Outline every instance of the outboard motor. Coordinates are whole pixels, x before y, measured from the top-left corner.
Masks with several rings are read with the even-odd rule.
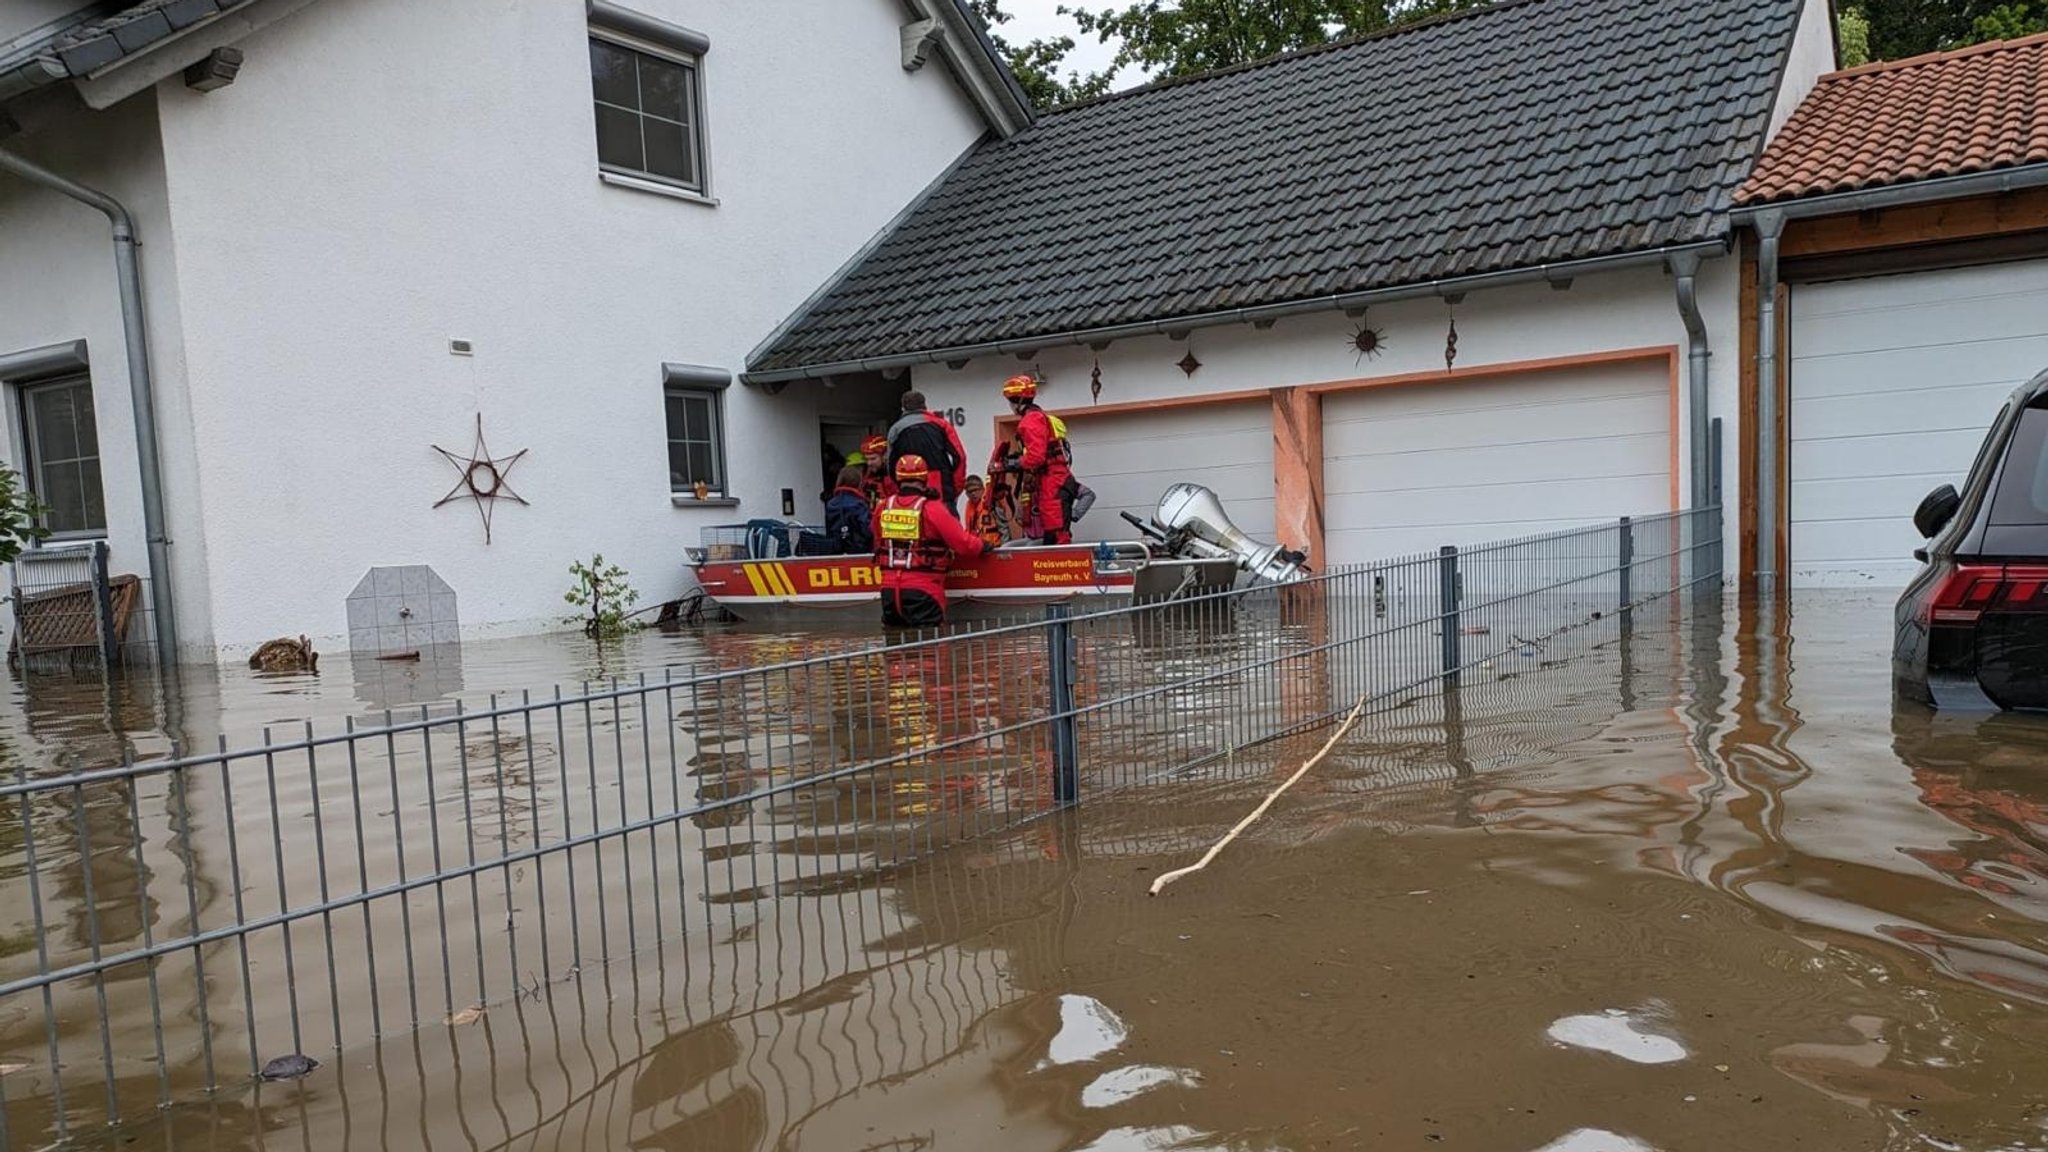
[[[1306,577],[1305,554],[1279,546],[1256,543],[1232,523],[1212,489],[1193,483],[1175,483],[1163,494],[1153,521],[1176,553],[1207,559],[1229,559],[1257,579],[1273,583],[1289,583]]]

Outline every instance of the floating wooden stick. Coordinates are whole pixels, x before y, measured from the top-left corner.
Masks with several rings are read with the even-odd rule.
[[[1206,868],[1228,844],[1265,813],[1274,802],[1326,756],[1354,725],[1367,701],[1362,696],[1339,728],[1316,754],[1305,762],[1285,781],[1268,794],[1261,804],[1243,819],[1205,853],[1195,864],[1162,874],[1150,885],[1149,894],[1155,896],[1173,881]]]

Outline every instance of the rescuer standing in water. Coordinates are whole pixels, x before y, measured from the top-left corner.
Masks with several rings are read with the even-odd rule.
[[[875,555],[881,570],[883,624],[892,628],[926,628],[944,624],[946,616],[945,582],[954,558],[978,559],[990,550],[986,542],[967,531],[931,490],[929,466],[922,456],[911,454],[899,457],[894,470],[896,493],[880,503],[874,518]]]

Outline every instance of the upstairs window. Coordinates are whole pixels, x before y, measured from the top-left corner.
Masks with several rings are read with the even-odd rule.
[[[75,375],[34,382],[20,387],[24,431],[27,439],[27,478],[30,490],[49,507],[45,525],[55,537],[98,535],[105,533],[106,523],[92,388],[88,375]]]
[[[595,124],[600,168],[605,172],[653,180],[698,194],[706,193],[701,122],[700,55],[593,31],[589,44],[595,106]]]

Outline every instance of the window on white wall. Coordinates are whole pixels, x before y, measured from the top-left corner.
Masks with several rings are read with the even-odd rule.
[[[701,482],[709,493],[722,496],[726,493],[721,396],[718,391],[669,387],[665,396],[671,490],[675,493],[693,493]]]
[[[701,55],[593,29],[589,43],[599,163],[602,171],[653,180],[702,195],[706,190],[701,108]]]
[[[50,509],[44,523],[55,537],[99,535],[105,532],[106,521],[93,397],[89,375],[79,374],[24,383],[19,386],[26,454],[25,476],[32,492]]]

